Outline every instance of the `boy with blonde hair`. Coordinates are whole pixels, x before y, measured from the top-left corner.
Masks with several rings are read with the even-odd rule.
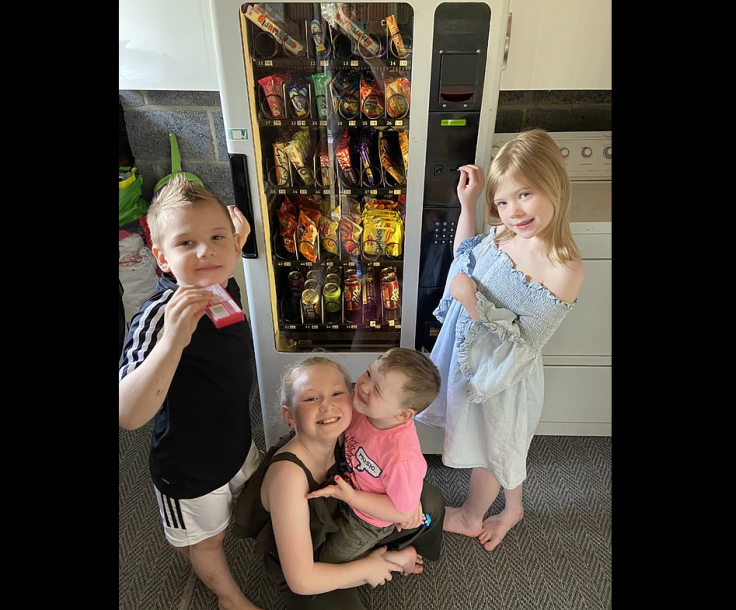
[[[152,296],[140,308],[131,321],[119,371],[119,425],[131,431],[154,419],[150,455],[150,470],[167,541],[191,562],[193,570],[206,586],[216,594],[221,610],[257,610],[233,580],[222,544],[232,515],[233,503],[259,462],[259,454],[251,436],[250,405],[253,359],[251,330],[247,319],[217,329],[203,309],[215,299],[206,286],[220,284],[241,307],[240,291],[232,276],[251,227],[235,206],[227,206],[211,192],[179,175],[161,189],[150,206],[147,219],[151,233],[153,253],[163,273]]]

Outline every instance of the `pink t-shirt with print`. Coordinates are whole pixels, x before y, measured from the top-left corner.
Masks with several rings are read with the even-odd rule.
[[[427,467],[426,461],[423,457],[414,421],[410,420],[391,429],[381,430],[374,427],[363,414],[354,411],[351,423],[345,433],[345,451],[347,462],[352,470],[349,476],[354,488],[363,491],[388,495],[398,511],[407,512],[416,508],[419,502]],[[369,523],[383,527],[393,523],[377,519],[353,508],[356,514]]]

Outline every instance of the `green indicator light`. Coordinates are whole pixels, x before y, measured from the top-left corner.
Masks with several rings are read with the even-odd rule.
[[[466,126],[466,119],[444,119],[442,120],[441,121],[441,126]]]

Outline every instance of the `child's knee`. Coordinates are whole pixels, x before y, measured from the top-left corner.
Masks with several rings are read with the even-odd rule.
[[[439,489],[432,484],[425,481],[420,499],[423,512],[429,513],[433,520],[439,520],[445,515],[445,503],[442,495]]]
[[[204,539],[192,546],[196,546],[200,548],[213,548],[222,547],[226,533],[226,530],[224,530],[208,538]]]
[[[226,534],[226,530],[224,530],[210,537],[201,540],[193,544],[184,546],[175,546],[169,542],[169,545],[174,549],[183,555],[186,559],[191,559],[191,551],[193,548],[195,552],[200,551],[206,551],[217,549],[223,546],[224,539]]]
[[[170,547],[171,548],[183,556],[186,560],[191,561],[190,552],[190,546],[177,546],[173,545],[170,541],[167,541]]]

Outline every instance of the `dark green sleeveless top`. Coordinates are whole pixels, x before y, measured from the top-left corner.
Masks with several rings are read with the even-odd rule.
[[[335,475],[339,474],[340,445],[337,441],[335,448],[335,463],[328,471],[325,481],[321,484],[316,482],[312,474],[297,456],[288,452],[274,455],[295,433],[291,432],[280,438],[276,445],[270,448],[261,464],[249,479],[235,503],[233,533],[237,538],[254,538],[256,542],[255,553],[262,554],[270,553],[277,554],[277,550],[270,515],[263,506],[260,498],[261,486],[266,472],[271,464],[280,461],[289,461],[301,467],[308,482],[309,492],[319,489],[332,483]],[[336,531],[340,520],[340,501],[334,498],[315,498],[309,500],[310,529],[314,552],[324,543],[327,535]]]

